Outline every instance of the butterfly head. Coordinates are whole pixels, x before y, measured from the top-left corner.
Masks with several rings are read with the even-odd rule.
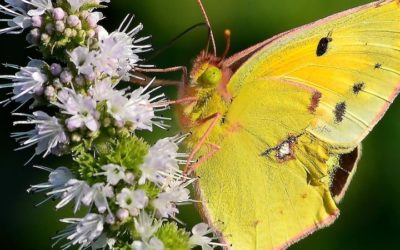
[[[192,87],[203,88],[214,88],[220,84],[222,80],[223,76],[222,70],[219,65],[220,59],[212,55],[205,52],[202,52],[197,58],[194,63],[193,68],[190,75],[190,83]]]
[[[221,57],[217,57],[215,49],[213,54],[203,51],[200,54],[196,59],[192,70],[190,75],[191,79],[191,85],[196,87],[209,88],[214,88],[224,81],[223,79],[227,80],[226,73],[222,68],[223,63],[229,51],[230,47],[230,42],[231,32],[228,28],[224,31],[224,35],[226,40],[226,45],[225,50]]]

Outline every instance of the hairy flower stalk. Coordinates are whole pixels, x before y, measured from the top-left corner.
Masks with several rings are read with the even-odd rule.
[[[119,28],[110,33],[98,23],[104,17],[97,9],[110,0],[6,0],[4,4],[0,4],[0,12],[8,16],[3,20],[0,34],[17,34],[26,33],[26,39],[30,46],[42,53],[42,59],[31,59],[26,66],[5,64],[18,71],[13,75],[4,75],[0,78],[6,81],[0,88],[11,88],[10,97],[1,103],[17,102],[21,108],[30,110],[12,114],[19,119],[13,124],[25,130],[11,134],[21,146],[17,149],[35,148],[34,156],[69,155],[72,161],[55,169],[42,166],[34,166],[49,173],[48,180],[30,187],[28,191],[33,193],[42,192],[48,197],[37,205],[52,199],[56,201],[55,209],[66,209],[67,205],[72,205],[74,215],[83,210],[88,213],[81,218],[70,218],[62,219],[68,226],[53,237],[55,246],[65,249],[75,246],[79,249],[134,249],[138,250],[189,249],[199,246],[203,249],[210,249],[220,244],[215,242],[210,228],[204,223],[198,224],[190,232],[178,225],[179,205],[193,203],[188,186],[196,180],[183,174],[179,166],[186,163],[187,154],[179,152],[179,144],[186,136],[178,136],[160,139],[152,146],[138,136],[141,130],[153,131],[157,127],[163,129],[169,126],[165,123],[169,119],[157,114],[169,108],[164,94],[153,95],[158,88],[152,88],[152,80],[145,87],[131,88],[122,88],[120,82],[135,77],[136,69],[151,66],[143,64],[142,54],[151,50],[151,46],[143,43],[149,37],[137,37],[144,25],[133,25],[133,16],[129,15],[123,20]]]

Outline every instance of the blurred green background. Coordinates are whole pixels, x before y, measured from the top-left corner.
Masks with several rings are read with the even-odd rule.
[[[290,249],[399,249],[400,217],[400,102],[396,101],[388,113],[364,142],[364,155],[348,192],[340,207],[341,215],[334,225],[316,233],[292,247]],[[0,156],[2,160],[0,188],[1,203],[0,208],[0,249],[51,249],[50,237],[63,227],[57,220],[63,216],[71,216],[67,209],[56,212],[52,201],[36,209],[33,205],[45,198],[40,195],[29,196],[25,191],[29,186],[46,180],[46,174],[29,166],[23,166],[34,151],[28,150],[13,152],[16,145],[9,136],[10,132],[18,130],[11,125],[13,120],[9,113],[15,105],[11,105],[1,110],[2,117],[0,138],[1,144]],[[221,0],[215,1],[203,0],[211,20],[220,52],[224,49],[223,31],[226,27],[232,30],[232,52],[236,52],[280,32],[321,18],[339,11],[369,2],[365,0],[337,0],[333,1],[319,0]],[[152,34],[151,41],[155,48],[161,47],[178,34],[190,26],[203,20],[195,0],[170,0],[166,1],[154,0],[114,0],[105,12],[107,17],[103,23],[111,30],[117,27],[126,14],[135,12],[137,19],[144,23],[145,27],[143,34]],[[160,67],[179,65],[190,65],[195,56],[204,46],[207,36],[205,28],[200,28],[187,35],[172,47],[156,58],[151,62]],[[24,65],[28,62],[27,55],[32,55],[32,49],[23,49],[26,45],[22,36],[1,35],[0,40],[0,53],[2,62]],[[199,220],[196,211],[191,207],[183,207],[182,219],[192,225]],[[59,166],[61,160],[50,157],[44,161],[37,156],[32,163],[55,167]],[[151,136],[162,136],[175,134],[179,129],[175,125],[169,132],[159,132]],[[171,99],[175,97],[176,89],[166,88]],[[163,77],[175,80],[179,75],[170,74]],[[8,70],[1,67],[1,74],[5,74]]]

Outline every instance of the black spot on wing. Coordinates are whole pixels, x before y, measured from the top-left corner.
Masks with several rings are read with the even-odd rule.
[[[341,103],[337,103],[333,112],[334,112],[336,122],[340,123],[341,122],[343,121],[343,118],[346,112],[346,103],[344,102],[339,102]]]
[[[361,82],[359,83],[355,83],[353,86],[353,90],[352,88],[353,93],[357,95],[357,94],[363,90],[365,86],[365,83]]]
[[[382,66],[382,64],[378,63],[376,63],[374,67],[376,69],[380,69]]]
[[[327,37],[325,37],[321,38],[318,44],[316,52],[316,55],[319,57],[323,55],[327,52],[329,43],[333,40],[332,39],[329,34]]]

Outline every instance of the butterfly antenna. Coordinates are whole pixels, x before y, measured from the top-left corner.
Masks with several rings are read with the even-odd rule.
[[[183,37],[192,31],[199,27],[206,27],[207,25],[206,23],[202,22],[203,23],[198,23],[188,28],[175,37],[165,45],[162,47],[156,50],[151,56],[146,59],[145,60],[145,61],[149,61],[153,59],[166,50],[171,47]]]
[[[213,53],[216,58],[217,54],[215,39],[214,36],[209,19],[206,12],[202,2],[202,0],[197,0],[197,2],[202,12],[204,18],[209,29],[209,33],[213,50]]]
[[[229,52],[231,45],[231,31],[228,29],[227,28],[224,32],[224,36],[226,41],[226,44],[225,49],[221,57],[220,62],[220,63],[225,59]]]

